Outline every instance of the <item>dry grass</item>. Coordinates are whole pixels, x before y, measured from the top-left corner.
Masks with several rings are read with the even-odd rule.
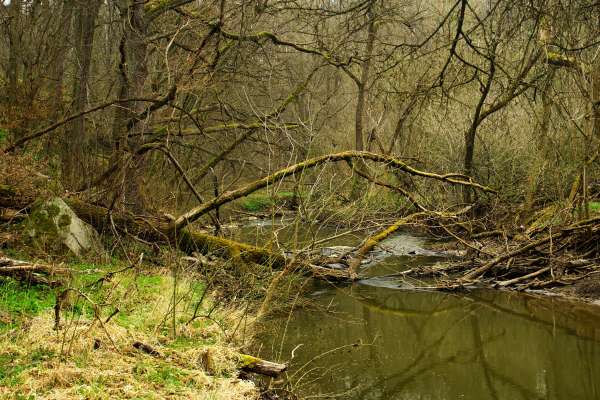
[[[36,315],[23,318],[9,330],[0,331],[0,398],[41,399],[130,399],[254,399],[258,397],[258,390],[253,383],[237,379],[236,360],[243,326],[249,323],[241,311],[217,309],[209,318],[200,318],[188,324],[198,293],[193,289],[199,284],[187,277],[179,277],[176,281],[165,272],[141,275],[137,272],[129,271],[118,275],[101,289],[72,299],[68,310],[64,311],[61,330],[54,330],[54,311],[48,307]],[[132,347],[136,340],[148,344],[159,352],[159,356],[148,355]],[[207,348],[210,352],[211,364],[208,372],[200,361]],[[175,337],[172,328],[172,298],[178,301],[175,316]],[[91,310],[91,302],[97,303],[102,318],[96,318]],[[104,322],[116,305],[121,311],[108,322]],[[209,298],[201,309],[204,316],[212,305]]]

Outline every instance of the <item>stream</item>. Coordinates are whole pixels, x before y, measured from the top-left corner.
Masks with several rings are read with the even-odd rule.
[[[282,316],[272,324],[275,328],[263,341],[261,356],[290,363],[288,376],[296,391],[307,398],[383,399],[600,399],[600,306],[573,302],[546,296],[494,290],[473,290],[467,293],[445,293],[410,289],[414,285],[389,275],[416,266],[434,263],[439,257],[427,249],[428,239],[404,232],[384,242],[382,251],[363,268],[367,278],[353,285],[335,287],[327,283],[314,281],[307,295],[314,303],[314,307],[298,308],[292,315]],[[332,243],[355,245],[358,238]],[[260,232],[255,225],[243,234]],[[263,232],[254,238],[264,239]]]

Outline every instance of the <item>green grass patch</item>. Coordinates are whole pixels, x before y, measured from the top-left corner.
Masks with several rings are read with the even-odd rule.
[[[168,389],[175,390],[184,386],[190,381],[190,374],[186,371],[169,364],[160,362],[148,362],[144,360],[137,363],[133,369],[134,374],[139,378],[151,384]]]
[[[251,195],[242,200],[242,204],[241,205],[244,210],[252,212],[256,212],[265,210],[272,207],[274,204],[273,200],[270,197],[262,195]]]
[[[241,207],[245,210],[251,212],[257,212],[264,211],[273,207],[290,205],[295,196],[294,192],[282,191],[284,192],[279,192],[273,195],[259,193],[255,193],[248,196],[241,200]]]
[[[43,311],[54,307],[55,301],[55,291],[45,286],[29,285],[25,285],[10,279],[0,279],[0,312],[11,318],[18,316],[33,316],[37,315]],[[5,321],[0,319],[0,330],[13,323]]]
[[[600,212],[600,202],[590,202],[589,201],[588,206],[589,211],[596,213]]]

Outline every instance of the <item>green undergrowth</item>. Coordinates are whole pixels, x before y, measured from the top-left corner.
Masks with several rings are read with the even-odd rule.
[[[19,322],[26,318],[34,316],[53,307],[55,303],[55,295],[54,290],[44,286],[39,286],[23,285],[13,280],[0,278],[0,333],[18,325]]]
[[[63,302],[60,329],[55,330],[54,312],[57,294],[63,290],[20,282],[9,278],[0,278],[0,399],[82,398],[99,399],[125,398],[140,399],[184,398],[199,399],[253,399],[257,397],[257,389],[252,383],[237,380],[236,347],[243,344],[234,332],[243,313],[237,309],[218,307],[211,295],[204,295],[207,286],[195,274],[174,263],[171,269],[160,269],[153,266],[130,266],[115,260],[110,264],[72,263],[64,265],[75,271],[68,287],[73,288]],[[153,356],[135,349],[132,344],[137,341],[151,345],[161,355]],[[198,363],[202,353],[211,350],[211,371]]]
[[[245,210],[251,212],[259,212],[268,210],[275,207],[279,207],[288,208],[293,207],[293,202],[296,195],[292,192],[282,191],[284,192],[278,192],[274,194],[260,193],[254,193],[240,200],[240,206]]]
[[[595,213],[599,213],[600,211],[600,202],[594,201],[588,203],[588,210],[591,212]]]
[[[528,229],[528,233],[543,229],[562,225],[571,221],[575,216],[584,217],[584,207],[579,207],[574,209],[563,203],[555,202],[535,212],[527,221]],[[600,213],[600,202],[594,201],[588,203],[588,210],[590,214]]]

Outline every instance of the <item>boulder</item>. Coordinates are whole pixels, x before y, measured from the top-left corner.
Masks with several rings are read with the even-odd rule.
[[[25,232],[31,244],[48,252],[64,252],[65,247],[77,256],[103,253],[103,248],[98,234],[93,227],[81,220],[61,198],[53,198],[34,208],[25,222]]]

